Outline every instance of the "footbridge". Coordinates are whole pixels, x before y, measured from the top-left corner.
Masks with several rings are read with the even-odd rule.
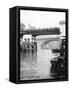
[[[33,30],[27,30],[21,31],[22,36],[23,35],[26,34],[30,34],[34,37],[38,36],[39,35],[59,35],[60,33],[60,28],[50,28],[48,29],[39,29],[35,30],[37,29]]]

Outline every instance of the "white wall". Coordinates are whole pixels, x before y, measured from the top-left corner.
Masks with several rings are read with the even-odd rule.
[[[8,81],[9,73],[8,75],[9,71],[9,8],[17,5],[26,6],[33,6],[42,7],[46,7],[61,8],[66,8],[70,9],[70,2],[69,2],[70,0],[0,0],[0,90],[53,90],[51,89],[56,90],[69,90],[70,88],[70,81],[66,82],[55,82],[51,83],[53,82],[47,83],[43,83],[29,84],[25,84],[17,85],[13,84]]]
[[[25,41],[25,39],[29,39],[29,41],[32,41],[32,35],[24,35],[23,37],[23,41]]]

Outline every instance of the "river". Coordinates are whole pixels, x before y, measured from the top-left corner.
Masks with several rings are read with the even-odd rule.
[[[22,52],[20,55],[20,80],[28,80],[43,79],[53,79],[51,71],[51,65],[50,60],[54,58],[55,57],[57,57],[57,53],[56,55],[52,53],[51,49],[42,49],[41,46],[42,42],[44,42],[44,40],[39,40],[41,39],[38,40],[37,38],[37,52],[31,53],[33,52],[23,54]]]

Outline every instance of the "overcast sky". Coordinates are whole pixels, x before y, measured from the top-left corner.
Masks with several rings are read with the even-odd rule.
[[[36,28],[42,28],[55,27],[59,27],[59,22],[61,21],[65,21],[65,13],[63,12],[54,12],[42,11],[38,11],[24,10],[20,10],[20,22],[24,24],[25,24],[26,28],[28,28],[29,23],[30,25],[35,27]]]

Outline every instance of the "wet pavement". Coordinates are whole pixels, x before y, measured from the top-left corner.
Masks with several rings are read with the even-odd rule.
[[[27,52],[23,54],[23,52],[20,53],[20,80],[27,80],[42,79],[53,79],[54,78],[52,74],[53,74],[51,71],[51,65],[50,60],[53,59],[53,58],[58,56],[60,54],[53,54],[51,50],[52,49],[41,49],[41,45],[43,41],[41,40],[37,40],[37,52],[33,52],[32,54],[31,50],[29,53]]]

